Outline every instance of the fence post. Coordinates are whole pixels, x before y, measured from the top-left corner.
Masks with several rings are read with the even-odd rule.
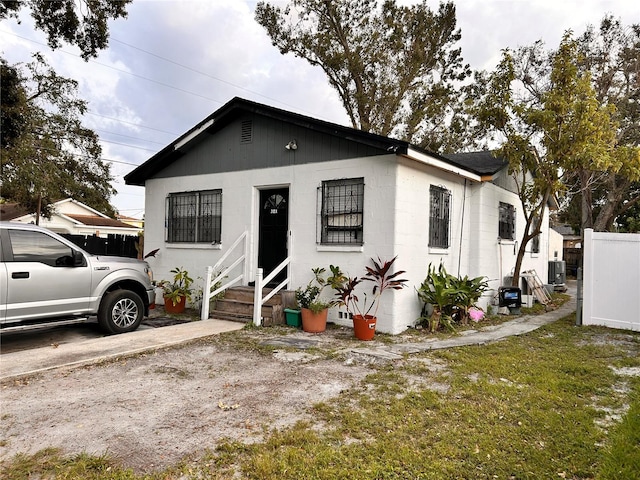
[[[263,268],[258,268],[256,274],[254,295],[253,316],[253,322],[256,327],[261,325],[262,295]]]
[[[582,324],[583,285],[583,275],[582,268],[578,266],[577,273],[577,296],[576,301],[577,299],[576,310],[576,326],[581,326]]]
[[[582,290],[581,294],[582,300],[581,319],[581,323],[589,325],[593,323],[592,320],[594,296],[593,288],[594,284],[593,271],[594,271],[593,254],[593,229],[588,228],[584,229],[582,246],[583,252],[582,277]]]

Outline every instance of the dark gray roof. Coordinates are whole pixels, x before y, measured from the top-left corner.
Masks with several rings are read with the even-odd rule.
[[[378,150],[382,153],[391,152],[400,154],[407,152],[409,146],[407,142],[374,134],[290,112],[237,97],[236,97],[206,118],[124,177],[126,184],[143,186],[146,179],[150,178],[158,172],[182,156],[184,154],[173,147],[194,133],[199,136],[205,132],[212,134],[247,112],[255,113],[272,119],[283,120],[299,126],[342,138],[365,145]]]
[[[467,170],[482,176],[489,175],[493,175],[507,166],[508,162],[502,158],[499,158],[494,155],[492,151],[485,150],[485,151],[451,154],[444,154],[442,155],[452,163]]]
[[[492,175],[507,164],[493,158],[489,152],[479,152],[467,154],[442,155],[413,146],[404,141],[378,135],[309,117],[236,97],[199,123],[124,177],[126,184],[143,186],[146,180],[152,177],[184,154],[181,150],[174,147],[184,140],[188,140],[191,135],[200,136],[206,132],[212,134],[248,112],[255,113],[269,118],[285,121],[298,126],[340,138],[366,146],[382,154],[392,152],[400,155],[407,154],[410,147],[453,165],[479,175]]]

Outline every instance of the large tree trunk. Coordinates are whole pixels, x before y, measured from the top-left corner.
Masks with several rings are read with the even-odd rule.
[[[631,182],[627,179],[620,176],[611,174],[606,180],[607,190],[606,201],[603,205],[594,222],[593,227],[595,231],[610,231],[616,218],[621,212],[621,205],[623,200],[628,193]]]
[[[590,181],[592,177],[591,173],[589,171],[581,170],[578,175],[579,175],[581,196],[581,230],[583,231],[587,228],[593,228],[592,205],[592,193],[590,187]]]
[[[519,247],[515,265],[514,267],[514,271],[512,279],[512,286],[518,287],[519,285],[520,274],[524,257],[526,250],[526,246],[529,242],[530,238],[529,236],[525,236]]]

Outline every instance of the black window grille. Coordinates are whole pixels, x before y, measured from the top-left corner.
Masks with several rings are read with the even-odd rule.
[[[356,178],[354,179],[346,179],[326,181],[322,182],[321,193],[321,244],[352,244],[363,245],[363,214],[364,192],[364,178]]]
[[[430,188],[430,207],[429,230],[429,246],[439,248],[449,248],[450,206],[451,200],[451,192],[444,188],[432,185]]]
[[[534,253],[540,253],[540,235],[537,235],[531,239],[531,252]],[[536,215],[535,215],[532,222],[531,227],[532,231],[536,228],[537,228],[540,222],[540,217]]]
[[[169,195],[167,205],[167,242],[172,243],[220,243],[221,237],[222,190],[210,190],[208,191],[176,193]]]
[[[515,223],[516,219],[515,212],[515,208],[513,205],[501,202],[499,204],[499,238],[504,239],[511,240],[515,240]]]
[[[538,235],[531,240],[532,244],[531,251],[533,253],[540,253],[540,236]]]

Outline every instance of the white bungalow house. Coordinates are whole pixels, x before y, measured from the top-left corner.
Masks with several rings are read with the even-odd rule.
[[[235,98],[124,177],[127,184],[145,186],[145,251],[160,250],[149,260],[157,278],[169,278],[169,269],[180,266],[188,270],[192,277],[205,276],[207,266],[213,265],[246,230],[247,237],[244,285],[250,283],[260,266],[268,273],[289,255],[291,262],[288,268],[289,290],[308,283],[312,267],[338,265],[350,275],[361,276],[371,257],[390,259],[397,256],[396,267],[405,271],[410,287],[384,295],[378,314],[378,331],[397,334],[416,322],[421,308],[415,290],[423,281],[430,263],[437,267],[441,262],[452,275],[486,276],[492,289],[479,301],[482,308],[492,301],[507,276],[511,275],[525,222],[505,163],[486,152],[443,157],[402,142],[241,99]],[[542,238],[528,248],[523,270],[535,269],[541,278],[546,278],[548,265],[548,213],[544,214]],[[352,325],[344,309],[332,308],[328,320],[348,326]]]
[[[106,237],[110,234],[127,235],[138,235],[143,229],[135,225],[111,218],[104,214],[72,198],[67,198],[54,203],[51,218],[40,217],[39,221],[40,225],[58,233],[80,235],[94,235],[98,237]],[[6,215],[2,215],[3,219],[14,222],[23,223],[36,223],[36,213],[27,213],[18,208],[7,209]]]

